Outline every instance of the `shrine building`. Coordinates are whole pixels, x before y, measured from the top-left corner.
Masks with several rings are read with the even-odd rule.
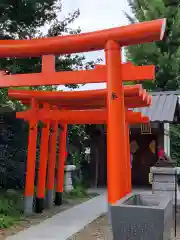
[[[133,155],[132,172],[132,184],[135,186],[149,186],[149,177],[150,167],[154,166],[158,159],[157,150],[158,146],[162,147],[166,153],[169,157],[171,153],[170,144],[170,124],[180,124],[180,106],[179,99],[180,91],[168,91],[166,92],[152,92],[152,106],[143,108],[138,108],[132,109],[137,112],[141,112],[144,116],[148,116],[151,122],[149,124],[131,125],[130,132],[131,151]],[[89,169],[91,173],[90,176],[92,186],[97,186],[102,187],[106,185],[106,149],[104,149],[106,146],[106,128],[99,125],[95,127],[91,149],[91,160],[89,165]],[[96,169],[96,171],[91,171],[92,169]]]

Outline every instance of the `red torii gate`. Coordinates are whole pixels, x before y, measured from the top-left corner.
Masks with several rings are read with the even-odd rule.
[[[33,99],[38,103],[39,108],[34,108],[32,105],[29,110],[22,112],[17,112],[16,116],[30,122],[36,119],[36,122],[41,121],[46,124],[42,130],[42,133],[40,155],[40,162],[38,176],[38,181],[36,199],[36,212],[42,212],[43,208],[43,202],[45,195],[45,184],[48,153],[49,149],[50,153],[48,163],[47,181],[48,201],[48,206],[51,207],[53,203],[54,177],[56,153],[56,143],[58,127],[58,121],[67,129],[67,124],[106,124],[108,114],[106,109],[107,93],[107,89],[100,90],[69,92],[34,91],[30,90],[18,90],[10,89],[8,93],[10,98],[18,100],[25,104],[31,105]],[[138,105],[140,107],[149,106],[152,101],[152,97],[144,91],[141,85],[136,85],[132,86],[124,86],[125,104],[127,108]],[[58,164],[58,174],[56,192],[55,202],[57,205],[62,203],[62,198],[64,174],[65,150],[61,150],[60,152]],[[30,192],[28,186],[33,186],[34,182],[35,167],[35,161],[30,156],[27,160],[27,174],[25,190],[25,196],[28,200],[28,196],[33,196],[34,191],[31,187]],[[126,113],[126,134],[129,135],[128,124],[148,123],[148,117],[143,117],[140,113],[127,110]],[[129,171],[127,179],[127,185],[126,189],[127,193],[131,191],[131,175],[130,166],[128,166]],[[64,139],[60,142],[60,148],[62,149],[61,144],[65,147],[66,139],[66,131],[63,130],[60,136]],[[50,124],[53,128],[53,132],[49,140],[49,134]],[[127,158],[130,164],[129,148],[127,146]],[[33,143],[32,138],[29,142],[29,148]],[[50,144],[50,150],[48,147],[48,141]],[[77,108],[79,110],[71,110]],[[36,148],[33,148],[35,153]]]
[[[34,40],[0,40],[0,57],[29,57],[46,55],[51,54],[64,54],[75,53],[105,49],[106,59],[106,67],[97,67],[93,70],[85,71],[78,71],[65,73],[61,72],[57,74],[54,70],[54,63],[50,60],[51,56],[45,57],[45,65],[43,64],[42,74],[5,75],[1,72],[0,79],[0,87],[25,86],[59,84],[97,82],[107,82],[107,125],[108,141],[107,145],[108,151],[108,158],[107,162],[108,168],[108,200],[109,204],[113,204],[130,191],[130,189],[125,183],[129,181],[129,176],[130,162],[127,157],[127,152],[128,146],[127,141],[128,137],[127,133],[128,129],[125,118],[126,108],[124,94],[123,80],[142,80],[142,76],[138,79],[132,77],[131,79],[123,77],[123,70],[124,66],[121,61],[121,47],[130,45],[143,43],[157,40],[161,40],[164,34],[165,26],[165,19],[148,22],[140,23],[122,27],[90,33],[76,35]],[[33,141],[28,150],[34,149],[37,129],[37,118],[32,117],[30,121],[30,131],[29,142]],[[36,115],[38,106],[37,100],[32,97],[31,102],[32,114]],[[28,196],[27,200],[27,204],[31,211],[32,196]],[[35,160],[35,153],[28,152],[28,156]],[[29,191],[33,192],[33,186],[29,184]],[[142,99],[137,103],[142,105]],[[143,76],[143,78],[148,79],[148,77]],[[31,173],[34,171],[31,168]],[[131,102],[134,101],[132,97]]]

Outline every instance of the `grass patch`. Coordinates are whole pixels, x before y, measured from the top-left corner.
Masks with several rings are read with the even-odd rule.
[[[6,191],[1,191],[0,194],[0,229],[7,228],[8,228],[14,224],[18,221],[20,221],[22,217],[22,208],[21,210],[22,202],[22,194],[19,192],[14,191],[10,191],[4,192]]]
[[[73,190],[72,191],[68,193],[64,192],[63,194],[63,198],[66,199],[73,199],[71,200],[75,199],[74,200],[78,199],[82,200],[80,199],[86,200],[87,198],[87,200],[97,196],[100,194],[96,193],[88,193],[87,190],[84,186],[80,185],[75,185]]]
[[[89,195],[84,187],[80,186],[75,186],[73,190],[72,191],[68,193],[64,192],[63,195],[64,193],[64,198],[76,199],[83,198],[89,198]]]
[[[0,190],[0,229],[5,229],[17,224],[22,221],[26,219],[23,214],[23,192],[16,191],[12,190],[6,191]],[[63,195],[64,203],[70,205],[71,207],[73,203],[78,204],[98,195],[99,194],[96,194],[88,193],[86,188],[80,185],[76,185],[73,190],[69,193],[65,193],[64,191]]]

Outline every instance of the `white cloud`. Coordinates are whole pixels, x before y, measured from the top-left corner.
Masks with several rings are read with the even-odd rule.
[[[79,18],[72,23],[71,27],[76,28],[81,27],[82,32],[86,32],[100,30],[115,27],[126,25],[129,23],[125,16],[124,12],[130,13],[130,9],[128,5],[127,0],[93,0],[89,1],[85,0],[63,0],[63,13],[65,17],[67,14],[76,10],[79,8],[80,10],[80,14]],[[104,51],[99,51],[95,52],[92,52],[84,54],[88,60],[95,60],[100,57],[104,60]],[[79,88],[83,90],[91,89],[104,88],[106,84],[88,84],[83,87]]]
[[[127,0],[93,0],[89,1],[85,0],[64,0],[63,3],[64,12],[66,13],[71,12],[77,9],[78,7],[80,10],[80,16],[73,24],[74,27],[78,27],[80,26],[83,32],[98,30],[108,28],[115,27],[123,25],[128,24],[128,22],[123,12],[123,11],[128,12],[130,12],[128,5]]]

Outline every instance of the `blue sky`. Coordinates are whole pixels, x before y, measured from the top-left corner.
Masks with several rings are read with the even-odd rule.
[[[116,27],[129,24],[127,20],[123,11],[130,13],[130,9],[128,5],[127,0],[93,0],[89,1],[85,0],[62,0],[63,6],[63,13],[65,17],[67,14],[79,8],[80,10],[80,14],[79,18],[74,21],[71,27],[75,28],[80,27],[83,32],[87,32],[109,28]],[[104,51],[96,51],[98,52],[85,53],[87,60],[95,60],[100,57],[104,59]],[[85,90],[92,89],[96,89],[103,88],[106,86],[103,84],[88,84],[83,87],[79,88]]]

